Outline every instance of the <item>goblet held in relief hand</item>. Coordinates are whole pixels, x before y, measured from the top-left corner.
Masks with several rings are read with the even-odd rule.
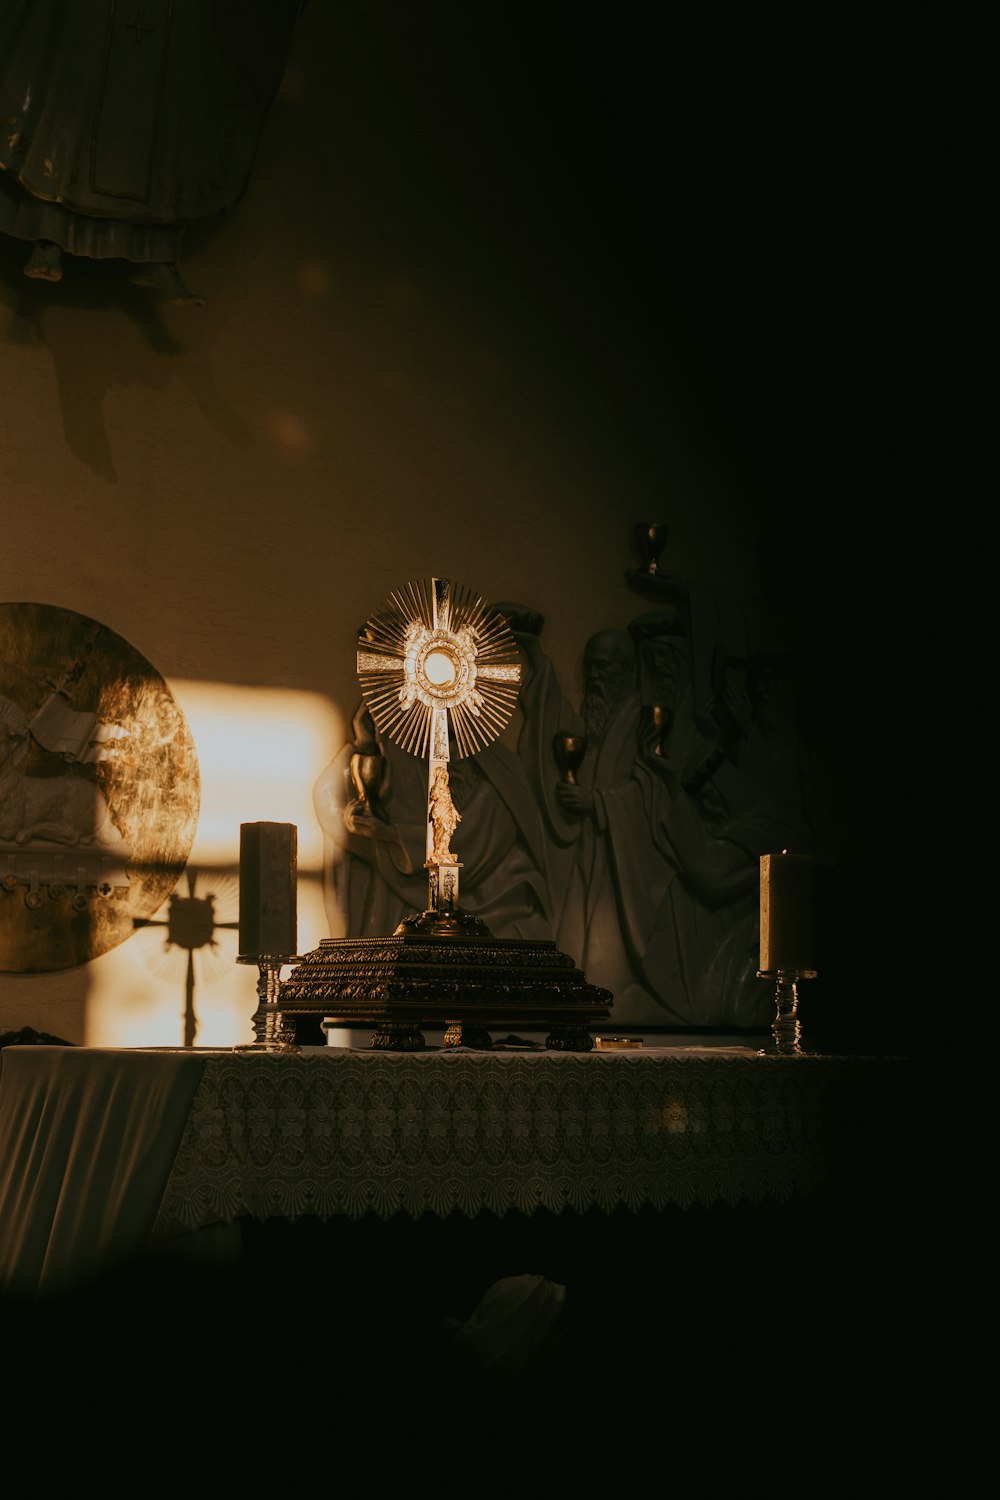
[[[637,524],[635,529],[637,542],[645,565],[645,571],[654,575],[658,572],[657,561],[667,541],[668,527],[662,523],[641,522]]]
[[[655,755],[662,756],[664,752],[664,745],[673,721],[673,710],[661,705],[650,705],[645,709],[650,727],[653,732],[653,741],[652,748]]]
[[[561,731],[556,733],[553,739],[553,754],[563,782],[572,785],[576,784],[576,774],[587,750],[585,737]]]
[[[350,764],[351,780],[357,794],[363,805],[366,812],[373,814],[384,781],[386,765],[385,758],[382,754],[356,753],[351,755]]]

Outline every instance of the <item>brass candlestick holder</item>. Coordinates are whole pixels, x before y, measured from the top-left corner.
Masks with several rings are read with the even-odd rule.
[[[252,1019],[255,1042],[237,1045],[234,1050],[246,1050],[282,1052],[298,1051],[303,1042],[303,1037],[294,1017],[283,1014],[280,1003],[281,971],[283,967],[300,962],[298,955],[255,954],[238,956],[236,962],[246,964],[257,964],[259,973],[257,985],[258,1007]],[[325,1045],[327,1040],[319,1028],[315,1045]]]
[[[757,978],[772,980],[775,985],[776,1012],[772,1027],[772,1035],[776,1050],[780,1055],[803,1055],[805,1051],[801,1025],[798,1015],[798,985],[801,980],[815,978],[818,971],[810,969],[777,969],[757,972]]]

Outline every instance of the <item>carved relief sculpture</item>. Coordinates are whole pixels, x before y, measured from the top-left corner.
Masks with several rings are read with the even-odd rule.
[[[177,268],[186,229],[233,207],[245,191],[263,122],[278,86],[303,0],[148,0],[140,7],[116,5],[113,0],[5,0],[0,16],[0,231],[31,245],[24,272],[30,277],[55,282],[63,277],[63,255],[131,261],[133,282],[176,302],[201,303],[205,298],[187,290]]]
[[[786,847],[810,854],[822,832],[816,823],[822,804],[795,724],[790,657],[765,630],[756,641],[711,633],[712,610],[688,598],[685,587],[653,566],[662,547],[664,527],[646,540],[646,567],[636,577],[657,606],[635,615],[627,628],[597,629],[583,649],[584,689],[579,705],[569,702],[541,642],[545,619],[534,607],[512,603],[493,606],[506,619],[524,661],[517,748],[494,744],[448,768],[448,800],[461,818],[462,901],[499,936],[543,936],[572,958],[590,982],[614,996],[614,1025],[623,1029],[766,1030],[772,1018],[773,994],[759,978],[759,855]],[[316,786],[316,809],[328,840],[328,910],[333,931],[348,937],[390,932],[420,903],[424,837],[441,870],[456,833],[442,795],[438,817],[430,813],[418,766],[379,734],[362,704],[353,746],[346,746]],[[380,766],[377,796],[361,797],[346,767],[358,756],[375,752]]]
[[[66,610],[38,604],[0,604],[0,970],[19,972],[59,970],[90,960],[122,942],[160,907],[182,873],[193,840],[199,805],[199,776],[194,746],[184,718],[162,678],[128,643],[99,623]]]

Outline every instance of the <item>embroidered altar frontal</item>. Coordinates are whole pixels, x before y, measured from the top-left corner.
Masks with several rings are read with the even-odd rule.
[[[577,1210],[779,1202],[819,1193],[846,1161],[857,1160],[857,1132],[870,1129],[871,1102],[902,1082],[905,1064],[858,1058],[685,1055],[676,1051],[493,1053],[461,1049],[403,1054],[330,1049],[292,1053],[210,1053],[160,1205],[157,1237],[228,1218],[379,1217]],[[870,1161],[877,1141],[864,1147]]]

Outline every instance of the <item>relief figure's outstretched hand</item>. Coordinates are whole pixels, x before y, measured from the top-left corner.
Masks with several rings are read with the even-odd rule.
[[[562,811],[571,817],[582,818],[594,815],[595,804],[593,792],[588,788],[575,783],[557,782],[555,789],[555,797]]]
[[[343,815],[344,824],[349,833],[384,842],[398,842],[398,834],[394,825],[386,821],[370,810],[366,803],[359,799],[352,799],[345,805]]]

